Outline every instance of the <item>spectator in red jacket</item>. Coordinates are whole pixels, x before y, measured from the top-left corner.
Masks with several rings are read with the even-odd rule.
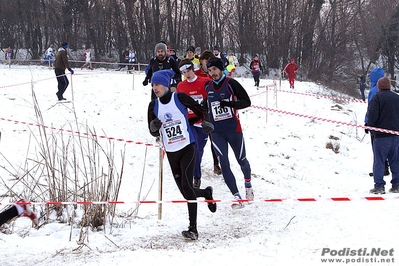
[[[298,69],[298,65],[295,63],[295,59],[293,58],[291,58],[289,63],[285,66],[284,71],[285,72],[290,84],[290,88],[294,89],[294,83]]]

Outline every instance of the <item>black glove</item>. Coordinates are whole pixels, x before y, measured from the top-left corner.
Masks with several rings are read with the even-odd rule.
[[[150,122],[150,131],[152,132],[156,132],[161,128],[162,124],[162,122],[157,118],[156,118]]]
[[[188,121],[190,125],[194,125],[196,123],[201,119],[197,117],[192,117],[188,119]]]
[[[220,106],[223,107],[227,107],[225,106],[230,107],[234,107],[234,102],[226,101],[220,101]]]
[[[209,133],[213,132],[214,128],[213,124],[211,122],[204,120],[201,124],[203,132],[206,134],[211,134]]]
[[[367,135],[369,132],[369,131],[366,127],[364,130]],[[365,125],[366,126],[368,126],[366,122]]]
[[[148,79],[145,79],[142,84],[144,85],[142,86],[147,86],[148,84]]]

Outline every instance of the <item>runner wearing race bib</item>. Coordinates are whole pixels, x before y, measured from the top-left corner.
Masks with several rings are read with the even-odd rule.
[[[201,104],[206,97],[205,84],[211,80],[210,78],[201,77],[197,76],[195,72],[195,68],[194,64],[191,59],[187,58],[181,61],[179,65],[180,70],[185,79],[177,85],[177,92],[181,92],[185,93],[195,100],[197,103]],[[194,171],[194,187],[199,188],[201,184],[201,163],[204,151],[204,148],[207,142],[208,138],[208,134],[205,134],[202,129],[201,124],[201,120],[194,123],[190,126],[195,138],[196,148],[196,159]],[[188,119],[195,119],[195,114],[189,108],[188,113]]]
[[[205,120],[205,109],[192,98],[185,93],[175,92],[171,92],[169,88],[170,80],[176,73],[172,70],[159,70],[154,73],[151,80],[152,89],[157,98],[151,101],[148,108],[148,124],[151,136],[157,137],[161,135],[163,144],[171,169],[173,176],[179,190],[186,200],[195,200],[199,197],[203,197],[208,200],[213,200],[213,188],[209,186],[204,189],[198,189],[193,187],[193,178],[195,158],[195,139],[190,126],[191,121],[194,122],[202,120],[201,126],[204,133],[208,134],[213,130],[213,126],[210,122]],[[197,221],[197,202],[187,203],[190,224],[188,230],[182,231],[183,237],[194,240],[198,240]],[[217,207],[215,202],[209,202],[208,207],[211,212],[215,212]],[[194,119],[189,121],[188,114],[188,107],[194,114]]]
[[[206,86],[207,96],[207,104],[210,122],[214,125],[214,130],[211,134],[212,138],[212,143],[218,156],[221,166],[224,179],[231,192],[237,200],[242,199],[237,186],[234,174],[231,170],[228,155],[228,145],[230,145],[241,168],[245,180],[246,198],[250,200],[254,200],[254,195],[251,180],[251,170],[250,165],[246,157],[246,153],[243,135],[238,113],[238,109],[248,108],[251,104],[250,98],[245,90],[238,81],[226,77],[223,72],[223,64],[221,60],[217,58],[213,58],[208,61],[207,66],[209,74],[213,80]],[[232,208],[243,208],[242,203],[232,204]]]

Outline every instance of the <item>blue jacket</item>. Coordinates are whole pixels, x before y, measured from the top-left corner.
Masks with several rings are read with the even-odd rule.
[[[374,95],[378,92],[377,83],[379,79],[385,76],[385,73],[383,69],[381,68],[374,68],[370,73],[370,86],[371,88],[368,95],[368,108]],[[368,122],[368,112],[366,112],[364,123],[365,122],[366,125]]]

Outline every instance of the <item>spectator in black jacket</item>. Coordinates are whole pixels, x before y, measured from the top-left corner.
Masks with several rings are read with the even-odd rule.
[[[218,46],[216,44],[213,48],[213,50],[214,56],[221,59],[223,63],[223,67],[225,68],[227,67],[229,63],[227,59],[227,55],[221,52],[220,51]]]
[[[177,57],[176,50],[174,48],[170,48],[170,57],[174,59],[176,62],[178,66],[179,64],[181,60],[178,56]]]
[[[167,47],[165,43],[159,42],[155,47],[154,51],[156,56],[150,60],[150,67],[146,76],[143,82],[143,85],[146,86],[151,80],[153,73],[159,70],[171,69],[176,73],[172,79],[176,82],[173,84],[171,84],[170,89],[172,92],[176,91],[177,84],[181,81],[181,75],[177,63],[174,59],[169,57],[166,55]],[[153,90],[151,92],[151,98],[152,100],[157,98]]]
[[[129,62],[129,47],[126,47],[125,51],[121,54],[121,62],[125,63],[124,64],[120,64],[118,71],[119,69],[119,71],[124,68],[126,67],[126,66]]]
[[[366,83],[366,79],[364,75],[362,75],[361,77],[360,75],[359,82],[359,87],[361,94],[362,100],[365,101],[365,95],[364,91],[365,93]]]
[[[392,174],[392,179],[391,181],[392,187],[389,192],[395,193],[399,193],[399,136],[390,132],[376,131],[372,130],[370,133],[374,135],[373,148],[373,153],[374,157],[373,166],[374,188],[370,190],[370,193],[377,194],[385,194],[385,184],[384,177],[385,161],[388,159]],[[395,131],[399,131],[399,95],[391,91],[390,92],[391,84],[389,78],[384,77],[379,79],[377,83],[378,91],[374,96],[368,106],[368,126],[374,127],[386,130]]]

